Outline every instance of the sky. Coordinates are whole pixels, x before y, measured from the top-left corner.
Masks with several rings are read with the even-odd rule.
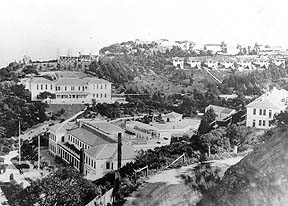
[[[196,43],[219,43],[223,41],[233,44],[251,44],[255,43],[288,46],[288,31],[286,23],[288,16],[285,0],[183,0],[1,0],[0,9],[0,67],[6,66],[9,62],[21,60],[26,53],[34,60],[44,60],[55,59],[57,55],[57,48],[61,48],[62,53],[69,48],[80,49],[84,48],[96,51],[111,44],[135,39],[150,40],[156,40],[163,38],[171,40],[190,40]]]

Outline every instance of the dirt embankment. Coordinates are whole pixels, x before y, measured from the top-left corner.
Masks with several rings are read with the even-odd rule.
[[[198,205],[203,206],[210,206],[214,205],[221,206],[287,206],[288,204],[288,131],[280,131],[279,129],[274,131],[273,136],[267,142],[244,158],[237,164],[231,167],[226,171],[224,176],[219,185],[202,199]]]

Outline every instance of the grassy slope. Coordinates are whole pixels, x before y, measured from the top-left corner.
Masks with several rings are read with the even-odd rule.
[[[230,206],[260,205],[263,206],[281,206],[287,205],[288,199],[288,149],[287,151],[288,143],[288,131],[285,132],[277,130],[273,136],[263,145],[248,155],[237,164],[227,170],[219,186],[204,198],[199,205],[211,206],[209,205]]]

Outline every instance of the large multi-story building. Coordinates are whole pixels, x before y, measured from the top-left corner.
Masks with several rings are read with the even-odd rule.
[[[25,86],[31,93],[31,100],[34,101],[40,100],[39,95],[44,92],[48,92],[56,96],[46,99],[45,101],[50,104],[77,104],[92,103],[93,98],[97,102],[101,103],[105,102],[108,103],[112,102],[111,93],[111,82],[101,79],[90,77],[81,78],[73,76],[63,77],[60,75],[55,75],[56,79],[50,79],[43,77],[32,77],[22,82]]]
[[[117,169],[117,165],[118,137],[124,135],[124,130],[119,127],[108,122],[97,120],[79,120],[76,122],[65,122],[51,127],[49,139],[49,151],[54,156],[58,156],[66,162],[70,164],[76,169],[86,175],[93,176],[94,180],[100,178],[108,172]],[[126,145],[123,141],[122,148],[121,165],[123,166],[134,159],[136,154],[131,146]]]
[[[262,95],[246,106],[247,108],[247,117],[246,126],[255,127],[261,129],[268,129],[272,127],[271,122],[271,120],[273,120],[275,114],[285,110],[287,108],[288,104],[288,91],[281,89],[273,88],[272,90]]]

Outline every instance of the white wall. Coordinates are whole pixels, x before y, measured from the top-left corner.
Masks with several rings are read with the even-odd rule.
[[[281,110],[274,111],[276,110],[271,110],[272,115],[269,118],[269,109],[266,108],[266,115],[263,115],[264,112],[263,111],[265,108],[262,109],[262,115],[259,114],[260,110],[260,109],[257,108],[256,111],[256,115],[253,114],[253,112],[254,108],[247,108],[247,115],[246,126],[254,127],[253,126],[253,120],[255,120],[255,127],[261,129],[267,129],[272,127],[270,126],[269,128],[269,121],[273,120],[275,113],[279,113],[280,111]],[[263,126],[263,119],[265,122],[265,126]],[[261,125],[259,125],[259,120],[261,120]]]

